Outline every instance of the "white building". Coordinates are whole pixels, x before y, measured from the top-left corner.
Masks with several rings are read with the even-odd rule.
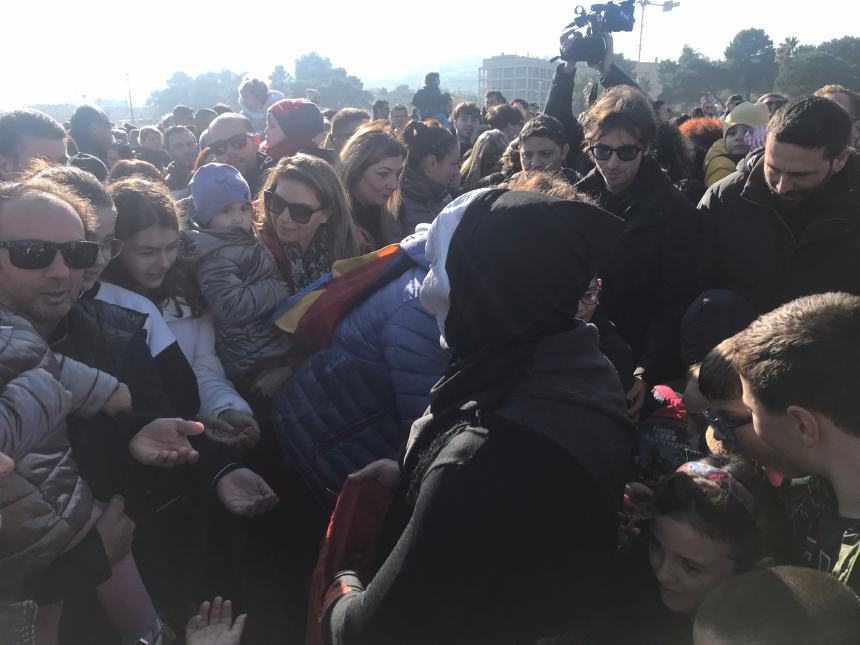
[[[479,94],[482,98],[488,90],[500,90],[509,101],[519,97],[531,103],[536,103],[543,107],[549,90],[556,65],[545,59],[503,54],[483,60],[483,64],[479,71]]]

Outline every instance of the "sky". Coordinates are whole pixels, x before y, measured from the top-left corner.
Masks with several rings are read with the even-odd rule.
[[[135,105],[140,105],[177,70],[193,75],[225,68],[266,78],[277,63],[292,71],[294,58],[314,50],[361,78],[370,88],[408,80],[413,87],[426,70],[456,67],[457,60],[483,58],[502,53],[543,56],[556,55],[559,32],[574,18],[575,1],[562,0],[480,0],[432,3],[433,9],[415,10],[416,3],[393,0],[377,4],[347,0],[308,2],[293,0],[262,0],[234,2],[187,0],[2,0],[4,57],[0,70],[0,109],[40,103],[77,103],[99,99],[126,99],[128,77]],[[776,43],[796,35],[802,43],[811,44],[860,32],[860,3],[843,0],[680,0],[680,6],[667,13],[659,5],[646,9],[642,61],[677,57],[685,43],[712,58],[719,58],[736,32],[749,27],[764,28]],[[636,60],[642,9],[637,6],[634,32],[615,35],[616,50]]]

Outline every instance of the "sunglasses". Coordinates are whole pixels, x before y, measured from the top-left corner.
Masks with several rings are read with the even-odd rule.
[[[776,100],[774,101],[766,101],[765,104],[769,109],[769,110],[774,111],[784,106],[788,102],[780,100]]]
[[[94,266],[101,248],[100,243],[89,241],[76,241],[61,243],[56,243],[38,240],[17,240],[13,241],[0,241],[0,248],[8,249],[11,266],[21,269],[35,270],[47,268],[53,262],[57,252],[61,252],[66,265],[71,269],[87,269]]]
[[[304,224],[308,223],[314,213],[324,210],[326,206],[322,205],[317,209],[305,204],[288,202],[272,190],[264,191],[264,205],[267,212],[276,217],[281,215],[288,208],[291,219],[298,224]]]
[[[588,149],[596,160],[603,161],[609,160],[614,152],[621,161],[629,162],[634,160],[643,149],[641,147],[630,145],[626,145],[615,148],[602,144],[597,144]]]
[[[709,426],[714,429],[717,439],[728,443],[732,445],[738,445],[737,429],[753,422],[752,416],[738,419],[732,418],[723,418],[713,415],[709,409],[703,411],[701,414]]]
[[[209,145],[211,152],[217,156],[223,155],[228,150],[228,145],[235,150],[241,150],[246,146],[248,139],[252,137],[253,135],[249,133],[241,133],[224,140],[213,142]]]

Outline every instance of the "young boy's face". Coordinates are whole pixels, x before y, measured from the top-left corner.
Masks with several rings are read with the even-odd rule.
[[[746,156],[750,151],[750,146],[746,143],[745,138],[747,134],[753,132],[750,126],[740,124],[732,127],[725,133],[725,143],[728,154],[734,156]]]
[[[558,171],[562,166],[568,152],[568,144],[561,146],[547,137],[530,137],[520,144],[520,153],[522,166],[525,171],[537,170]]]
[[[251,204],[246,202],[234,202],[224,207],[214,215],[210,223],[210,228],[226,228],[237,227],[247,231],[250,230],[253,217],[253,210]]]

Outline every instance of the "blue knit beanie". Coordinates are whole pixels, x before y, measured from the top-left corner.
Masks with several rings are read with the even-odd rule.
[[[208,228],[214,215],[224,207],[236,202],[251,203],[250,189],[247,183],[238,170],[231,165],[216,163],[209,163],[198,169],[193,176],[189,184],[195,211],[194,220],[201,228]]]

